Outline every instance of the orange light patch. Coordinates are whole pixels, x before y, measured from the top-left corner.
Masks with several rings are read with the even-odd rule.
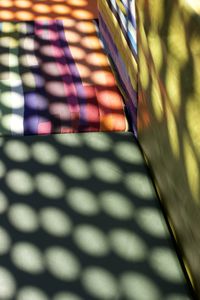
[[[46,4],[36,4],[33,6],[33,10],[38,13],[45,14],[43,13],[47,14],[45,13],[50,13],[51,11],[50,6]]]
[[[95,66],[97,65],[102,67],[107,66],[108,66],[108,62],[107,58],[105,54],[96,52],[97,53],[93,52],[95,53],[88,54],[86,59],[88,63],[89,63]]]
[[[122,113],[115,114],[117,113],[112,113],[105,115],[102,116],[101,121],[102,119],[101,126],[101,130],[106,131],[104,130],[113,131],[126,131],[128,127],[128,123],[127,122],[123,111],[120,112]]]
[[[59,4],[57,5],[53,5],[52,7],[52,11],[57,14],[61,14],[61,15],[70,13],[71,9],[66,5],[63,5]]]
[[[89,49],[94,50],[99,50],[101,48],[99,40],[96,36],[87,37],[87,36],[83,38],[82,37],[81,43],[83,46]]]
[[[14,15],[11,11],[7,10],[0,10],[0,19],[3,20],[11,20],[14,16]]]
[[[91,75],[90,69],[85,65],[84,64],[76,63],[76,65],[79,71],[81,77],[84,78],[90,77]]]
[[[43,21],[46,20],[44,21],[51,20],[53,19],[51,17],[47,17],[47,15],[38,15],[40,16],[36,16],[35,19],[35,20],[39,21]]]
[[[79,19],[92,19],[93,16],[92,13],[86,10],[74,10],[76,11],[72,11],[72,16]]]
[[[73,58],[79,60],[83,59],[85,56],[86,55],[84,50],[76,46],[70,46],[70,49],[73,54]]]
[[[109,115],[104,115],[101,119],[101,125],[100,127],[102,131],[112,131],[113,129],[113,117],[110,113]]]
[[[88,2],[87,4],[87,1],[83,0],[69,0],[66,2],[70,5],[77,7],[82,7],[87,6]]]
[[[114,117],[114,124],[113,128],[114,127],[113,129],[116,131],[122,131],[120,130],[127,131],[128,129],[128,123],[124,115],[125,114],[120,113],[122,114],[115,114]]]
[[[123,109],[122,104],[122,98],[120,94],[116,91],[110,91],[107,90],[99,92],[99,99],[101,104],[105,107],[118,111]],[[114,101],[112,100],[113,98],[114,100]]]
[[[14,5],[19,8],[27,8],[31,7],[32,3],[30,1],[24,0],[16,0]]]
[[[18,19],[26,21],[33,20],[33,14],[27,11],[18,11],[20,12],[16,12],[15,17],[16,15],[16,19]]]
[[[74,27],[77,22],[77,20],[72,19],[68,18],[66,19],[64,19],[63,22],[65,28],[70,27]]]
[[[107,86],[112,86],[116,85],[114,77],[112,73],[107,71],[102,71],[98,70],[100,71],[96,71],[92,73],[92,78],[95,84]]]
[[[126,131],[128,127],[127,122],[125,118],[123,113],[121,114],[114,114],[114,115],[110,113],[110,114],[102,116],[100,125],[101,123],[100,130],[103,131]]]
[[[13,2],[9,0],[5,1],[2,1],[0,0],[0,7],[9,8],[7,7],[12,7],[13,6]]]
[[[80,41],[80,35],[77,33],[73,31],[67,30],[66,34],[66,38],[68,42],[73,43],[79,43]]]
[[[86,22],[82,21],[84,22],[78,22],[76,25],[77,30],[83,33],[94,33],[95,31],[95,27],[93,23],[85,21]]]
[[[98,17],[97,3],[96,0],[0,0],[0,20],[11,21],[25,21],[27,16],[27,21],[32,20],[36,20],[41,19],[41,14],[43,19],[43,20],[54,19],[64,19],[73,18],[77,20],[92,20]],[[29,9],[29,13],[32,13],[32,18],[26,14],[27,15],[23,16],[25,9]],[[18,13],[16,16],[16,12]]]

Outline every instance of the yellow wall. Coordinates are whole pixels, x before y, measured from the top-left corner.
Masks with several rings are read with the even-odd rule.
[[[197,290],[200,297],[200,4],[200,0],[136,0],[137,10],[138,33],[139,75],[138,133],[140,143],[153,169],[157,184],[160,191],[178,240],[182,248]]]

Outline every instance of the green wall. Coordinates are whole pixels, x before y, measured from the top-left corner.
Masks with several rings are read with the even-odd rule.
[[[138,38],[139,89],[138,98],[138,134],[140,143],[155,175],[156,183],[176,236],[181,248],[195,288],[200,296],[200,2],[196,0],[192,1],[182,0],[139,0],[135,2],[137,6]]]

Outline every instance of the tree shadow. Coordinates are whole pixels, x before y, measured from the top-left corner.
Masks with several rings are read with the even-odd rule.
[[[197,266],[199,262],[199,234],[198,229],[200,225],[199,220],[200,179],[198,130],[199,98],[199,85],[198,66],[199,42],[200,38],[198,29],[199,23],[199,16],[180,4],[179,1],[164,1],[160,6],[151,1],[137,3],[138,35],[139,92],[138,100],[138,133],[140,142],[151,167],[166,210],[190,273],[196,290],[199,294],[199,272]]]

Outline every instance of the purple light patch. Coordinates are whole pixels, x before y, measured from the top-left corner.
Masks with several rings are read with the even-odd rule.
[[[26,105],[30,108],[36,110],[45,110],[48,106],[48,102],[47,98],[46,98],[43,96],[39,94],[33,93],[31,93],[26,96]]]

